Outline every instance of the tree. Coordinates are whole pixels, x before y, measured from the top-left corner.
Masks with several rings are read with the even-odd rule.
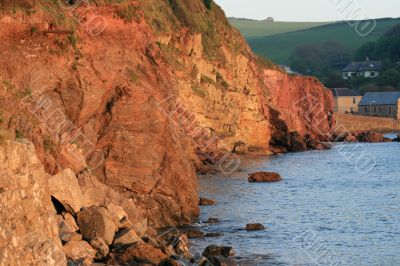
[[[395,69],[392,68],[387,70],[379,76],[376,83],[381,86],[391,86],[396,87],[397,85],[400,81],[400,73]]]
[[[374,42],[370,42],[365,44],[359,48],[356,52],[354,57],[356,61],[365,60],[366,56],[372,60],[388,60],[391,62],[396,62],[400,61],[400,23],[394,27],[385,33],[381,38]]]
[[[375,53],[374,55],[376,48],[376,42],[368,42],[360,47],[355,53],[355,55],[354,57],[356,61],[363,61],[367,58],[371,59],[372,60],[376,60],[379,58],[375,58]]]

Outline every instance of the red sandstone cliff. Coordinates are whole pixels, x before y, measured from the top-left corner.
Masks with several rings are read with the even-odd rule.
[[[78,173],[84,170],[93,172],[101,182],[118,192],[133,204],[143,209],[150,224],[157,227],[189,222],[199,214],[195,169],[205,162],[218,163],[233,151],[237,153],[255,152],[264,154],[313,147],[300,142],[304,140],[323,140],[333,124],[330,114],[333,109],[333,96],[314,78],[294,77],[260,63],[237,31],[230,27],[221,9],[214,4],[209,11],[201,0],[186,1],[178,0],[151,0],[125,1],[121,4],[105,4],[98,0],[96,5],[82,4],[78,6],[54,6],[45,1],[21,1],[16,8],[11,1],[1,1],[4,10],[0,17],[0,37],[2,41],[0,53],[0,78],[1,95],[0,102],[1,126],[19,137],[25,136],[33,142],[47,172],[54,174],[67,167]]]

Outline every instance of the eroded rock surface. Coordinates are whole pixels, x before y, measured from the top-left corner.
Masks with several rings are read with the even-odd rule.
[[[58,231],[56,212],[52,204],[47,182],[49,177],[45,172],[41,163],[37,157],[33,145],[28,143],[21,143],[8,141],[0,145],[0,257],[0,265],[65,265],[66,261]]]

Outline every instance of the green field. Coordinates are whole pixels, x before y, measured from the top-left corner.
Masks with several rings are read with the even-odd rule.
[[[284,33],[300,30],[316,27],[318,26],[330,24],[330,22],[271,22],[265,21],[249,20],[234,18],[229,18],[230,23],[236,28],[240,31],[245,38],[252,37],[256,37],[267,36]]]
[[[300,45],[309,44],[318,45],[330,41],[335,41],[341,44],[349,50],[347,51],[351,54],[362,45],[367,42],[376,40],[384,34],[388,30],[400,22],[400,18],[395,19],[385,19],[377,20],[377,25],[374,31],[366,37],[362,37],[357,34],[354,28],[349,26],[346,22],[340,22],[292,32],[266,36],[260,36],[246,37],[250,45],[255,52],[266,57],[279,64],[289,64],[289,59],[296,47]],[[249,30],[244,30],[243,34],[248,34]],[[255,27],[254,32],[256,32],[259,28]],[[268,22],[273,24],[275,22]]]

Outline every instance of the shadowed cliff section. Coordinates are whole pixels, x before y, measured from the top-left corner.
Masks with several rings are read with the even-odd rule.
[[[11,2],[3,0],[0,21],[0,36],[3,41],[0,53],[0,82],[3,87],[0,98],[1,126],[21,137],[26,137],[34,143],[39,157],[48,173],[54,174],[67,167],[78,173],[88,169],[103,183],[118,192],[136,206],[144,210],[150,226],[157,227],[191,222],[199,213],[195,170],[203,167],[205,163],[217,163],[222,156],[231,152],[266,154],[294,149],[281,139],[288,134],[296,135],[297,140],[326,140],[320,128],[329,129],[334,125],[330,115],[333,109],[333,98],[320,83],[312,78],[292,77],[275,69],[271,63],[262,63],[251,51],[237,30],[231,28],[222,10],[214,3],[207,7],[202,0],[185,1],[181,0],[93,1],[78,6],[62,5],[58,2],[40,0]],[[105,27],[94,26],[87,22],[100,21]]]

